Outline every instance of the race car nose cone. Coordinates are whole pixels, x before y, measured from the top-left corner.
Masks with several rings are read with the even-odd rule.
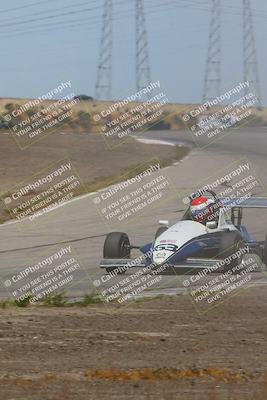
[[[158,265],[164,263],[162,262],[166,261],[169,256],[168,252],[164,251],[156,251],[155,253],[154,251],[153,258],[153,262]]]
[[[159,250],[161,251],[155,251],[153,255],[153,260],[154,264],[158,264],[156,265],[163,264],[166,260],[167,262],[168,258],[174,253],[171,251],[165,251]]]

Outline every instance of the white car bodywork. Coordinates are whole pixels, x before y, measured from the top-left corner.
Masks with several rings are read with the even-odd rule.
[[[153,249],[153,254],[152,258],[154,263],[158,265],[163,263],[167,260],[184,245],[191,240],[198,237],[203,235],[227,230],[232,231],[237,231],[237,228],[233,224],[228,214],[228,210],[225,208],[221,208],[219,211],[219,215],[218,224],[215,222],[205,225],[195,221],[189,220],[183,220],[178,222],[169,228],[158,237],[155,241]]]
[[[142,245],[135,246],[131,245],[127,234],[123,232],[112,232],[107,235],[104,246],[104,257],[100,263],[100,268],[106,269],[108,273],[116,272],[117,273],[123,273],[132,268],[145,268],[152,263],[159,264],[168,264],[172,267],[178,266],[179,273],[184,272],[186,268],[192,269],[205,268],[214,263],[214,259],[225,251],[231,249],[231,244],[237,245],[245,244],[249,253],[258,255],[267,266],[267,234],[265,240],[258,241],[253,238],[242,223],[242,215],[243,209],[267,209],[267,198],[261,197],[237,198],[216,198],[216,194],[208,191],[213,196],[218,213],[218,217],[214,221],[210,221],[205,225],[191,220],[189,207],[181,220],[170,227],[168,225],[168,221],[159,221],[160,225],[164,225],[167,229],[156,238],[156,239]],[[116,244],[116,240],[121,240],[122,236],[126,241],[127,248],[122,250],[130,255],[127,258],[120,254],[120,250],[121,242]],[[130,249],[138,249],[142,253],[142,257],[131,258]],[[105,247],[107,240],[109,245],[110,254],[106,254]],[[115,253],[113,250],[114,246],[116,249]]]

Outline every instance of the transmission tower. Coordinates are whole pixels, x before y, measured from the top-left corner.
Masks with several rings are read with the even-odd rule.
[[[212,6],[210,27],[209,34],[208,54],[207,59],[206,66],[204,83],[203,102],[210,100],[220,94],[221,84],[221,0],[212,0]]]
[[[261,103],[261,97],[259,80],[256,49],[254,33],[253,26],[253,21],[250,0],[243,0],[243,48],[244,66],[243,64],[244,82],[248,80],[251,86],[245,89],[246,95],[251,91],[255,93],[258,99],[258,105],[262,104]]]
[[[148,40],[147,37],[146,24],[144,6],[143,0],[136,0],[136,87],[137,91],[138,91],[147,86],[151,81],[151,76],[149,60]]]
[[[100,51],[98,67],[97,72],[97,78],[95,92],[95,98],[99,100],[101,99],[106,100],[111,100],[112,96],[112,32],[112,0],[105,0],[104,6],[103,21],[100,46]]]

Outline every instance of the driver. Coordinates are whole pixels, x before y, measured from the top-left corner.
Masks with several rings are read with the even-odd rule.
[[[215,219],[215,215],[214,201],[204,196],[201,196],[191,201],[190,207],[190,211],[192,219],[197,222],[201,223],[205,225],[207,222],[216,220]]]

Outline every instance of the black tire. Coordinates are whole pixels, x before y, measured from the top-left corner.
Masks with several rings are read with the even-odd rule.
[[[161,234],[165,232],[168,228],[164,226],[162,226],[158,228],[155,234],[155,239],[157,239]]]
[[[263,263],[267,266],[267,236],[266,234],[263,250],[262,259]]]
[[[221,244],[219,258],[225,259],[232,256],[234,254],[240,249],[244,247],[244,241],[242,236],[239,232],[235,232],[231,231],[232,232],[227,232],[223,233],[221,240]],[[224,270],[228,270],[233,268],[240,264],[242,261],[242,257],[238,258],[233,258],[230,263],[231,264],[225,265]]]
[[[127,234],[122,232],[112,232],[107,235],[107,236],[105,240],[103,251],[103,257],[106,258],[114,259],[116,258],[120,259],[125,258],[130,258],[130,242],[129,238]],[[117,270],[119,275],[126,272],[121,269],[123,268],[113,267],[109,267],[105,269],[109,273],[114,271]]]

